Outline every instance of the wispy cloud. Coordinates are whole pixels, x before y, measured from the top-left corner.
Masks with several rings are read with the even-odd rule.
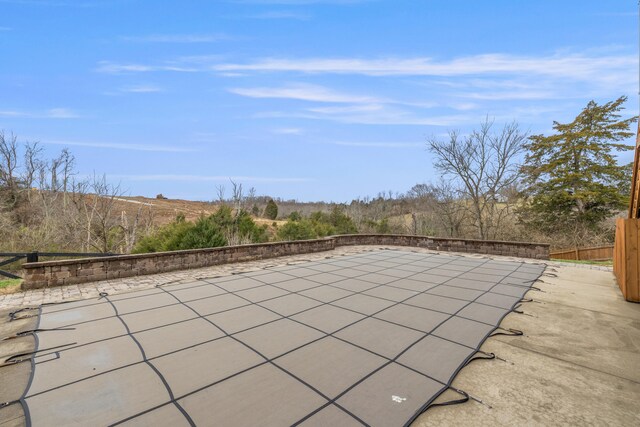
[[[25,117],[26,117],[26,114],[22,112],[18,111],[8,110],[0,110],[0,117],[18,118]]]
[[[268,11],[260,13],[242,16],[242,18],[250,19],[265,20],[307,20],[311,18],[311,15],[306,13],[296,11],[282,10],[275,10],[273,11]]]
[[[328,4],[345,5],[363,3],[375,1],[378,0],[233,0],[234,3],[249,4],[264,4],[287,5],[293,5],[291,6],[299,5],[322,4]]]
[[[257,113],[253,117],[258,119],[289,118],[317,120],[326,120],[348,124],[385,125],[411,125],[422,126],[426,125],[435,126],[459,126],[465,124],[474,124],[482,120],[482,115],[474,114],[434,115],[419,114],[411,111],[386,106],[375,111],[355,111],[351,112],[321,111],[313,111],[310,108],[305,111],[297,111],[293,112],[285,111],[273,111]]]
[[[257,98],[274,98],[291,99],[307,101],[337,103],[361,103],[382,102],[380,99],[367,96],[356,95],[338,92],[322,86],[307,84],[292,84],[282,87],[235,88],[229,89],[229,92],[246,97]]]
[[[580,83],[596,89],[605,88],[618,91],[636,83],[638,58],[636,53],[603,53],[592,49],[588,52],[572,53],[563,52],[551,55],[529,55],[489,54],[466,56],[445,60],[426,57],[336,58],[267,58],[246,62],[220,62],[220,57],[188,57],[158,64],[122,63],[103,61],[98,64],[97,71],[108,73],[173,72],[216,72],[221,76],[234,76],[261,73],[335,74],[380,77],[430,77],[450,80],[460,77],[477,80],[485,79],[526,81],[530,84],[545,80],[552,83],[573,84]],[[250,95],[249,89],[238,88],[236,93]],[[253,92],[253,96],[259,97],[259,92]]]
[[[275,128],[277,129],[272,129],[271,132],[276,134],[291,135],[299,135],[304,133],[304,129],[300,128]]]
[[[57,119],[66,119],[79,118],[80,116],[72,110],[65,108],[53,108],[45,112],[45,117]]]
[[[638,11],[628,11],[624,12],[608,12],[596,13],[595,16],[599,16],[618,17],[638,17]]]
[[[488,91],[483,93],[471,92],[458,93],[456,96],[472,99],[483,100],[490,100],[494,101],[501,100],[534,100],[551,99],[559,97],[567,97],[557,92],[544,90],[532,91],[528,91],[502,91],[498,92]]]
[[[17,110],[0,110],[0,117],[18,118],[39,119],[73,119],[82,117],[79,114],[68,108],[53,108],[43,111],[30,112]]]
[[[95,71],[110,74],[116,74],[135,73],[159,71],[178,72],[192,72],[203,71],[197,67],[188,67],[175,64],[153,65],[138,64],[132,63],[124,64],[116,63],[109,61],[100,61]]]
[[[127,93],[154,93],[161,92],[164,90],[158,86],[149,84],[145,84],[141,85],[127,86],[119,89],[120,92]]]
[[[326,141],[322,143],[343,146],[357,147],[378,148],[412,148],[423,147],[426,145],[424,143],[412,142],[370,142],[348,141]]]
[[[365,104],[360,104],[344,106],[318,107],[308,108],[307,111],[324,114],[340,114],[365,113],[382,111],[386,107],[382,104],[376,103],[367,103]]]
[[[168,174],[129,175],[112,175],[108,175],[112,178],[120,179],[124,181],[165,181],[198,182],[227,182],[231,180],[235,182],[249,182],[272,183],[288,183],[305,182],[314,181],[310,178],[298,178],[268,177],[246,176],[218,176],[196,175]]]
[[[41,143],[48,145],[77,146],[84,147],[101,148],[121,150],[156,152],[194,152],[198,150],[186,147],[166,146],[149,144],[127,143],[100,142],[82,141],[54,140],[42,140]]]
[[[211,43],[229,39],[229,36],[222,34],[149,34],[151,35],[129,36],[121,36],[120,39],[124,41],[143,43]]]
[[[73,7],[84,8],[102,6],[108,4],[113,0],[109,0],[77,1],[49,0],[0,0],[0,3],[14,4],[25,5],[48,6],[57,7]]]
[[[576,54],[560,54],[548,56],[518,56],[502,54],[485,54],[440,61],[425,57],[365,59],[353,58],[340,58],[282,59],[269,58],[247,63],[228,63],[211,65],[213,70],[225,72],[293,72],[315,74],[355,74],[373,76],[464,76],[494,74],[524,74],[583,80],[614,81],[622,76],[628,81],[636,77],[634,69],[638,62],[637,54],[630,54],[591,56]]]

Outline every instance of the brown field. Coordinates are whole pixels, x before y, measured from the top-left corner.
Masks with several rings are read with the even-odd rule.
[[[178,214],[182,213],[188,221],[193,221],[202,215],[206,216],[215,212],[218,208],[219,204],[212,202],[184,200],[182,199],[160,199],[137,196],[129,197],[127,196],[117,197],[118,203],[118,209],[126,212],[127,216],[131,218],[135,216],[140,209],[143,215],[151,214],[153,224],[157,226],[166,225],[175,219]],[[274,221],[279,225],[283,224],[287,221],[279,220],[275,221],[263,218],[258,217],[254,217],[254,221],[259,225],[267,224],[271,228]]]

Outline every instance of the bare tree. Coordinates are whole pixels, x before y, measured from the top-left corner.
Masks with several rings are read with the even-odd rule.
[[[257,194],[255,187],[251,187],[248,191],[247,195],[245,199],[245,204],[244,209],[248,211],[253,212],[257,210],[256,201],[256,192]],[[253,208],[255,207],[256,209]]]
[[[141,205],[138,208],[132,220],[129,220],[129,214],[124,210],[121,211],[121,220],[119,226],[122,231],[122,240],[120,246],[120,252],[125,253],[131,253],[135,246],[140,235],[147,235],[152,227],[154,218],[153,211],[147,206]]]
[[[17,137],[13,134],[6,136],[3,131],[0,131],[0,191],[2,207],[6,209],[12,209],[18,202],[19,185],[18,172],[18,150]]]
[[[41,159],[42,149],[36,141],[35,143],[27,143],[26,146],[24,156],[24,185],[30,190],[32,189],[39,175],[41,169],[45,167],[44,163]]]
[[[465,201],[460,199],[460,190],[455,188],[451,182],[440,180],[437,185],[431,185],[432,193],[432,197],[431,201],[433,209],[436,213],[436,217],[446,231],[447,237],[460,237],[464,234],[462,230],[464,224],[468,218],[468,210],[465,205]]]
[[[499,133],[492,132],[493,122],[487,118],[479,130],[475,130],[465,137],[457,131],[450,131],[448,140],[430,139],[427,146],[436,157],[434,166],[455,184],[460,186],[463,195],[468,201],[469,207],[479,239],[494,239],[504,206],[504,202],[500,196],[503,190],[513,184],[518,178],[517,156],[524,151],[523,144],[527,137],[526,132],[521,132],[516,121],[505,125]]]
[[[439,235],[445,235],[449,237],[462,237],[464,225],[468,218],[467,210],[465,206],[465,202],[461,197],[460,191],[449,181],[441,180],[434,184],[428,183],[416,184],[408,191],[405,197],[411,200],[413,233],[424,233],[431,230]]]
[[[233,208],[237,215],[243,208],[244,200],[243,187],[242,183],[237,183],[230,179],[232,191],[232,195],[231,200],[233,204]]]
[[[67,193],[68,195],[70,181],[75,174],[74,170],[75,164],[75,157],[71,154],[67,148],[64,148],[61,153],[59,157],[60,162],[61,166],[62,178],[63,203],[66,208],[67,204]]]
[[[106,176],[94,176],[89,180],[74,183],[73,187],[72,201],[81,215],[79,219],[85,235],[84,243],[86,250],[96,250],[102,252],[109,252],[120,245],[121,217],[117,209],[117,201],[123,194],[120,186],[111,184],[107,181]]]
[[[220,184],[216,186],[216,192],[218,200],[219,203],[224,204],[225,200],[225,193],[226,191],[225,186]]]

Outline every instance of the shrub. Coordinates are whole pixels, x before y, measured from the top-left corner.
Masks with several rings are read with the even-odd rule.
[[[266,228],[257,226],[247,211],[241,210],[234,214],[233,210],[227,206],[221,206],[216,212],[209,217],[221,229],[222,233],[230,242],[234,244],[251,242],[256,243],[266,242],[268,239]]]
[[[351,218],[347,215],[338,207],[334,207],[330,215],[330,222],[335,229],[335,234],[353,234],[358,232],[357,228],[355,224]]]
[[[297,211],[293,211],[288,217],[288,220],[295,221],[300,221],[302,218],[301,214]]]
[[[132,251],[132,253],[142,253],[157,252],[173,250],[179,245],[181,238],[192,225],[192,224],[180,218],[176,218],[173,222],[162,227],[161,227],[153,233],[146,236],[140,240],[138,242]]]
[[[132,253],[140,253],[203,248],[226,246],[230,244],[253,243],[259,243],[268,241],[266,226],[258,227],[247,212],[242,210],[234,214],[230,207],[222,206],[213,214],[207,217],[201,217],[194,223],[186,221],[183,216],[177,216],[175,221],[158,229],[155,233],[151,234],[140,240],[134,249]]]
[[[352,234],[357,233],[357,228],[352,219],[347,215],[337,206],[328,214],[320,211],[313,213],[310,217],[310,219],[314,224],[319,236],[325,236],[335,234]]]
[[[210,218],[200,217],[193,226],[186,228],[184,232],[179,235],[172,243],[174,247],[169,247],[165,250],[173,250],[190,249],[207,248],[224,246],[228,244],[227,240],[222,233],[220,227]]]
[[[279,240],[302,240],[328,236],[338,234],[350,234],[357,233],[357,229],[351,218],[336,206],[331,213],[326,213],[319,211],[312,213],[309,218],[302,218],[298,212],[294,212],[290,215],[286,224],[279,229],[277,236]]]
[[[311,222],[308,220],[292,221],[290,220],[278,230],[277,234],[278,240],[307,240],[316,238],[317,234]]]
[[[271,199],[269,199],[264,211],[264,217],[268,219],[274,220],[277,218],[278,212],[278,207],[275,202]]]
[[[375,224],[376,233],[381,234],[389,234],[391,233],[391,229],[388,218],[384,218]]]

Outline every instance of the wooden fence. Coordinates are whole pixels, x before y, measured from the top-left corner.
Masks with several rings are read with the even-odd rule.
[[[614,245],[606,246],[586,248],[579,248],[567,250],[552,252],[549,255],[551,259],[572,260],[584,260],[601,261],[610,260],[613,258],[614,250]]]
[[[614,264],[614,273],[622,293],[626,300],[640,303],[640,219],[636,218],[619,218],[616,222],[616,240]]]

